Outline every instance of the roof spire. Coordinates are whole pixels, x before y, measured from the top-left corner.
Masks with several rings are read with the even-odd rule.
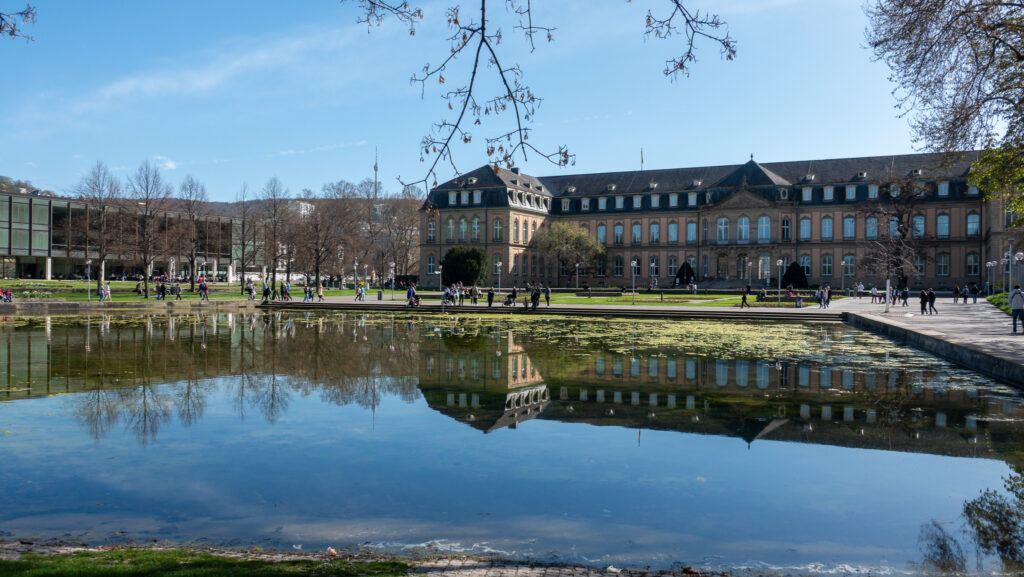
[[[752,152],[750,155],[750,160],[753,161],[754,159],[754,155]]]

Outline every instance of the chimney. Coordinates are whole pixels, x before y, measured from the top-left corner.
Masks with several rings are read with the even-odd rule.
[[[515,174],[520,174],[520,168],[518,167],[513,167],[509,170]]]

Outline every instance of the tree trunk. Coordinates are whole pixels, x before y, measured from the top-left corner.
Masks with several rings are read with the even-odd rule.
[[[191,253],[188,257],[189,263],[190,292],[195,292],[196,274],[196,267],[195,263],[196,261],[196,257],[195,253]]]

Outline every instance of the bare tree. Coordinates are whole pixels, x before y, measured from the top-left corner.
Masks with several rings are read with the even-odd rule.
[[[85,258],[89,259],[89,251],[94,252],[99,263],[99,282],[106,278],[105,267],[107,258],[118,253],[119,248],[116,241],[118,237],[113,232],[117,225],[118,218],[121,214],[118,209],[122,202],[122,188],[120,180],[111,174],[105,163],[97,162],[89,173],[83,177],[73,190],[74,194],[85,200],[88,206],[85,222],[73,223],[80,230],[85,230]]]
[[[235,231],[238,235],[238,241],[234,243],[239,257],[240,289],[244,294],[246,282],[245,273],[247,267],[257,264],[258,250],[259,245],[258,232],[263,228],[257,225],[257,209],[249,194],[247,186],[244,182],[236,197],[235,207]]]
[[[144,290],[145,298],[149,297],[149,282],[153,272],[153,265],[164,244],[163,231],[159,220],[164,217],[172,191],[170,184],[165,182],[158,168],[147,160],[141,164],[134,174],[128,180],[126,206],[125,213],[134,217],[137,229],[134,241],[134,253],[137,260],[141,263],[144,270]]]
[[[5,35],[11,38],[16,38],[20,37],[32,41],[32,37],[25,34],[22,30],[22,26],[35,22],[36,10],[31,4],[26,4],[26,9],[16,12],[0,12],[0,35]]]
[[[388,244],[387,256],[395,265],[396,274],[407,275],[418,268],[419,224],[420,218],[419,209],[423,202],[423,194],[420,188],[412,186],[405,186],[399,196],[388,199],[384,215],[384,223]]]
[[[288,205],[290,201],[290,193],[277,177],[270,177],[260,194],[263,206],[263,241],[262,251],[264,263],[270,267],[271,284],[272,288],[276,288],[276,275],[278,264],[282,259],[287,257],[287,223],[289,215]]]
[[[332,265],[336,267],[340,264],[337,249],[341,242],[342,221],[340,213],[344,208],[344,201],[333,201],[327,198],[317,197],[310,189],[305,189],[299,199],[295,231],[296,237],[293,242],[297,263],[303,270],[313,274],[315,284],[320,284],[323,271]],[[330,186],[325,186],[322,192],[326,195],[330,193]]]
[[[208,196],[205,186],[192,176],[188,174],[180,185],[177,199],[181,215],[180,225],[181,233],[179,239],[183,252],[189,263],[190,292],[194,292],[197,277],[196,272],[196,264],[201,250],[205,248],[207,237],[205,233],[206,218],[209,214],[208,205]]]
[[[924,249],[925,239],[923,233],[915,231],[913,218],[918,215],[921,200],[926,191],[926,185],[921,181],[910,178],[888,180],[880,185],[879,201],[864,204],[861,213],[867,218],[875,218],[877,228],[874,240],[868,240],[864,260],[864,270],[885,278],[896,276],[897,286],[908,286],[908,281],[917,271],[916,265],[919,258],[927,258]]]
[[[469,58],[467,78],[441,94],[449,112],[421,141],[422,160],[433,157],[425,177],[412,183],[435,184],[438,163],[447,162],[455,173],[459,173],[452,154],[452,145],[457,142],[470,143],[474,137],[469,125],[479,126],[488,118],[508,118],[507,122],[485,139],[485,148],[491,162],[511,167],[519,155],[525,161],[531,152],[559,166],[571,165],[575,159],[564,144],[554,151],[541,151],[529,143],[530,125],[542,100],[524,81],[524,73],[518,64],[509,64],[500,53],[502,38],[502,17],[510,19],[511,28],[521,32],[533,51],[537,38],[552,42],[556,28],[535,22],[531,0],[504,0],[505,10],[489,11],[488,0],[479,0],[478,6],[463,10],[461,2],[453,1],[444,15],[451,35],[446,38],[450,46],[439,64],[426,64],[411,80],[425,91],[427,84],[449,85],[447,76],[463,56]],[[661,16],[648,11],[645,22],[645,34],[655,38],[669,38],[681,35],[685,40],[685,48],[680,55],[667,59],[664,74],[671,78],[688,74],[690,64],[696,61],[697,41],[706,40],[719,46],[723,57],[730,60],[736,56],[736,46],[718,15],[689,10],[683,0],[667,0],[669,12]],[[424,17],[423,9],[406,1],[358,0],[361,10],[360,22],[379,27],[386,18],[391,17],[408,26],[411,36]],[[485,74],[494,74],[491,80],[498,87],[496,92],[480,96],[477,91]]]

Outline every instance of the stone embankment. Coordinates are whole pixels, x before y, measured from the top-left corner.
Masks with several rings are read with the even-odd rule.
[[[208,312],[233,312],[247,310],[254,310],[255,302],[242,299],[216,300],[205,301],[195,300],[138,301],[134,300],[102,302],[96,301],[89,302],[50,300],[16,300],[11,303],[0,303],[0,316],[7,315],[68,315],[108,313],[134,313],[138,312],[159,313],[188,313],[201,311]]]

